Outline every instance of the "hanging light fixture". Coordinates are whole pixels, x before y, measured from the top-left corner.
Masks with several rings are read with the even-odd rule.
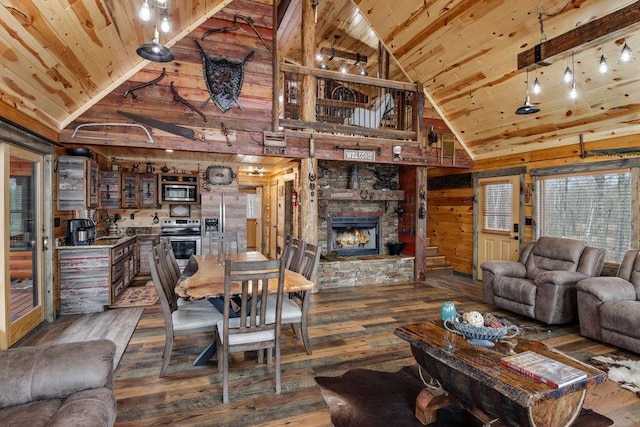
[[[601,74],[605,74],[608,70],[608,66],[607,64],[606,57],[602,53],[599,63],[599,71]]]
[[[368,74],[365,68],[363,67],[365,66],[361,66],[361,68],[359,72],[357,73],[361,76],[368,76]]]
[[[528,85],[528,71],[527,69],[526,78],[526,96],[524,104],[515,111],[515,114],[520,115],[525,115],[532,114],[536,113],[540,111],[539,107],[533,105],[530,101],[528,90],[529,86]]]
[[[154,28],[153,39],[149,42],[145,43],[136,50],[138,55],[145,59],[157,62],[168,62],[173,61],[174,57],[169,48],[160,43],[158,28],[158,23]],[[143,22],[147,22],[151,20],[151,7],[156,7],[156,16],[158,16],[158,9],[162,9],[159,25],[160,30],[164,33],[168,33],[171,29],[171,25],[169,20],[168,7],[168,0],[144,0],[139,12],[139,17]]]
[[[165,46],[159,43],[159,34],[157,28],[154,28],[154,36],[151,42],[145,43],[136,50],[137,54],[145,59],[150,60],[156,62],[169,62],[173,60],[174,56],[169,49]]]
[[[563,82],[566,84],[570,84],[573,80],[573,72],[569,66],[568,64],[563,74]]]
[[[536,77],[534,81],[533,87],[532,89],[534,94],[540,94],[541,92],[541,85],[539,80],[537,76]]]
[[[575,76],[575,71],[574,72],[572,75],[571,88],[569,94],[570,99],[574,100],[576,99],[578,95],[576,87]],[[575,70],[575,68],[574,57],[573,52],[572,54],[572,68]]]
[[[625,40],[625,42],[622,49],[620,53],[619,60],[620,63],[627,63],[632,61],[635,59],[634,56],[633,52],[626,42]]]

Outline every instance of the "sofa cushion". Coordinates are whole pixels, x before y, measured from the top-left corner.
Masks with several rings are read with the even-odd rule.
[[[535,306],[536,288],[533,280],[521,278],[514,278],[502,276],[496,276],[494,279],[494,293],[496,297],[500,297],[504,299],[514,301],[528,305]]]
[[[547,271],[576,271],[583,251],[587,246],[586,242],[577,240],[554,237],[541,237],[532,249],[530,254],[525,263],[528,278],[533,279],[540,273]]]
[[[62,399],[47,399],[1,409],[0,410],[0,424],[4,427],[37,427],[46,426],[59,409],[62,404]]]
[[[98,426],[112,426],[115,421],[115,416],[116,412],[114,395],[112,390],[107,388],[84,390],[71,395],[63,401],[59,409],[49,423],[47,427],[85,426],[89,427]]]
[[[637,327],[640,325],[640,301],[618,301],[614,302],[606,302],[600,305],[600,314],[601,318],[600,323],[602,328],[615,331],[623,335],[640,338],[640,328]]]

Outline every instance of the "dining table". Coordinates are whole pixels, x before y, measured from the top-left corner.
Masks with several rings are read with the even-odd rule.
[[[192,255],[177,282],[175,289],[177,295],[186,300],[210,299],[210,301],[224,296],[225,266],[226,260],[241,261],[263,261],[269,259],[257,250],[236,253],[222,254],[210,254]],[[286,269],[284,279],[284,294],[292,292],[312,291],[314,283],[299,273]],[[192,365],[196,366],[206,364],[216,351],[216,342],[214,337],[213,342],[202,351]],[[277,280],[272,278],[269,282],[270,293],[273,288],[273,293],[277,293]],[[218,310],[212,303],[211,310]],[[240,291],[240,284],[238,284],[238,294]]]

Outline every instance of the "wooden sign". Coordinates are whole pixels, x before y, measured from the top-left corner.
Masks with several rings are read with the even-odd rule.
[[[371,162],[375,162],[376,158],[376,151],[360,150],[356,150],[344,149],[343,154],[343,159],[350,161]]]

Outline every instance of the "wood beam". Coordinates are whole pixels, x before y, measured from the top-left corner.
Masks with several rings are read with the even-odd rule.
[[[519,70],[533,65],[542,66],[549,65],[562,54],[578,47],[588,48],[601,42],[600,39],[606,36],[623,36],[634,28],[629,27],[640,27],[640,1],[603,17],[583,25],[545,42],[539,44],[518,54],[517,61]]]
[[[369,58],[365,55],[360,55],[359,53],[355,53],[343,51],[332,48],[322,47],[320,52],[324,55],[327,55],[329,60],[335,57],[349,60],[353,61],[357,64],[366,64]]]
[[[291,0],[282,0],[274,7],[277,9],[276,20],[277,24],[275,29],[276,31],[279,29],[284,17],[288,10],[291,4]]]

